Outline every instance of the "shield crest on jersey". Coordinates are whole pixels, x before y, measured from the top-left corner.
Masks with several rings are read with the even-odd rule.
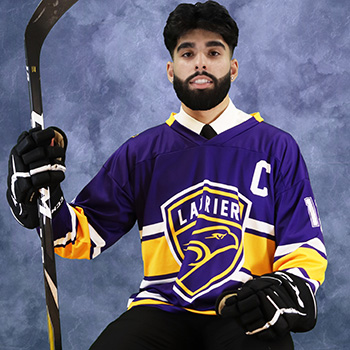
[[[174,257],[181,267],[174,288],[177,294],[187,302],[191,302],[200,296],[221,285],[231,278],[238,272],[243,262],[243,234],[245,227],[245,221],[249,214],[251,202],[240,194],[236,187],[211,182],[206,180],[181,192],[167,201],[162,207],[163,218],[166,225],[166,234],[167,241]]]

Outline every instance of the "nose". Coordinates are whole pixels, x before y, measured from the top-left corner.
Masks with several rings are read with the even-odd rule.
[[[201,53],[197,55],[197,59],[195,63],[195,69],[198,70],[206,70],[207,68],[206,58],[204,54],[202,53]]]

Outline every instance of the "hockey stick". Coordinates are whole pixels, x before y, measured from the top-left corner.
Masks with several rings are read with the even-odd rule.
[[[39,66],[40,62],[40,52],[45,39],[50,31],[59,19],[77,0],[42,0],[27,25],[25,32],[25,45],[27,78],[28,82],[31,108],[31,126],[44,128],[43,112],[42,101]],[[51,350],[58,350],[62,349],[60,324],[55,260],[51,219],[50,196],[49,188],[40,189],[40,197],[38,201],[38,207],[40,226],[40,232],[45,286],[46,304],[48,324],[49,341]]]

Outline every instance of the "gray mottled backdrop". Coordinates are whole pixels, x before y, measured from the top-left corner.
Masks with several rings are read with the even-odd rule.
[[[265,120],[293,134],[300,146],[307,162],[323,225],[329,258],[326,282],[318,292],[319,322],[312,332],[294,336],[296,349],[321,350],[349,349],[350,299],[349,255],[350,245],[349,214],[349,113],[350,109],[349,28],[350,2],[345,0],[222,0],[237,21],[241,32],[238,48],[235,54],[240,64],[239,76],[230,93],[236,105],[247,112],[260,111]],[[180,1],[130,0],[80,0],[58,23],[48,37],[42,51],[42,84],[46,125],[58,125],[68,134],[67,177],[62,188],[70,201],[97,171],[112,151],[132,135],[167,119],[171,111],[178,111],[179,104],[166,76],[167,53],[162,43],[162,31],[167,16]],[[47,332],[40,246],[36,233],[22,228],[12,218],[5,199],[8,154],[20,132],[29,127],[29,103],[26,79],[23,36],[26,25],[39,0],[1,0],[0,41],[0,80],[1,160],[0,265],[0,348],[4,350],[25,349],[48,349]],[[137,289],[142,275],[142,267],[138,233],[135,228],[117,244],[94,261],[68,261],[57,257],[59,292],[64,349],[87,349],[103,328],[124,310],[129,295]]]

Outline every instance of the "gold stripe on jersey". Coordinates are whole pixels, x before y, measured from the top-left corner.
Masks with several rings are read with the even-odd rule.
[[[264,120],[261,116],[259,112],[254,113],[250,114],[259,122],[263,122]]]
[[[273,240],[269,239],[245,232],[244,237],[244,262],[243,267],[250,271],[254,275],[261,275],[272,272],[274,258],[275,248],[275,243]]]
[[[214,310],[202,311],[201,311],[187,308],[183,308],[186,310],[193,313],[205,315],[211,315],[215,316],[217,315],[215,311]]]
[[[78,207],[74,207],[76,208],[72,208],[78,220],[79,224],[77,228],[76,237],[74,242],[69,242],[66,246],[62,247],[55,247],[55,253],[64,258],[75,259],[90,259],[91,245],[89,230],[89,226],[88,221],[84,213],[83,209]],[[71,229],[74,230],[74,228]]]
[[[134,301],[136,302],[131,302],[127,309],[129,309],[136,306],[143,305],[143,306],[148,305],[166,305],[173,306],[172,304],[165,302],[152,299],[141,299],[143,300]]]
[[[180,268],[179,264],[175,260],[170,250],[167,242],[165,236],[163,236],[158,238],[142,241],[142,255],[144,263],[144,274],[146,277],[155,276],[159,276],[166,275],[179,272]]]
[[[174,305],[170,303],[165,302],[152,299],[144,299],[133,302],[132,301],[128,307],[128,310],[132,308],[133,307],[143,305],[141,306],[154,305],[168,305],[173,307]],[[216,312],[213,310],[202,311],[186,308],[182,308],[182,309],[193,313],[207,315],[216,315]]]
[[[321,256],[318,252],[311,248],[301,247],[290,253],[278,259],[273,265],[274,271],[279,270],[292,269],[290,268],[302,267],[307,273],[310,278],[319,282],[322,284],[325,278],[325,272],[327,264],[327,260]]]
[[[171,113],[171,114],[167,121],[166,122],[167,125],[171,127],[175,120],[175,117],[176,113]]]

